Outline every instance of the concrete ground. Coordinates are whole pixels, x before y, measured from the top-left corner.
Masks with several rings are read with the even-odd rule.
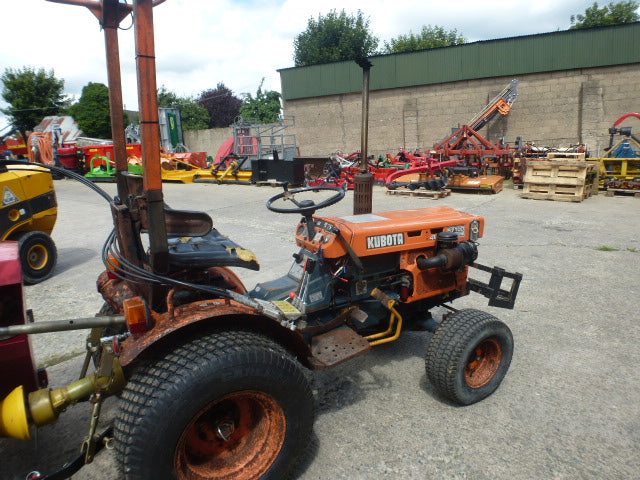
[[[486,400],[468,407],[456,407],[437,396],[425,377],[423,357],[431,334],[409,331],[397,342],[377,347],[369,354],[331,371],[314,374],[318,411],[311,448],[299,471],[299,479],[457,479],[490,480],[573,479],[640,479],[640,362],[638,313],[640,305],[640,200],[632,197],[592,197],[581,203],[524,200],[511,187],[496,195],[456,194],[441,200],[385,196],[384,188],[374,187],[374,211],[446,205],[485,216],[487,223],[478,261],[525,274],[514,311],[486,307],[486,299],[475,294],[455,302],[453,306],[483,308],[504,320],[514,332],[515,350],[511,368],[500,388]],[[108,204],[80,184],[58,180],[59,220],[53,235],[60,255],[54,278],[25,289],[27,306],[33,309],[37,321],[92,316],[103,304],[93,283],[101,270],[100,248],[111,227]],[[237,271],[249,287],[287,272],[294,250],[293,232],[298,216],[269,213],[264,202],[279,190],[266,187],[197,184],[180,185],[165,185],[165,198],[172,207],[204,210],[210,214],[219,230],[258,255],[262,266],[261,272]],[[86,404],[70,408],[55,424],[38,429],[36,442],[0,439],[0,480],[22,479],[32,469],[51,472],[76,454],[88,428],[89,409]],[[32,344],[38,364],[48,365],[51,386],[60,387],[74,380],[79,372],[85,332],[35,335]],[[112,451],[104,451],[74,479],[121,479]],[[353,200],[351,191],[342,202],[321,212],[327,215],[351,214]],[[104,419],[111,419],[118,400],[108,399]],[[115,186],[103,185],[111,194]]]

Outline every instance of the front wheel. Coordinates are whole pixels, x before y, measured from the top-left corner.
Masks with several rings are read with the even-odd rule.
[[[445,319],[437,329],[428,347],[425,364],[428,377],[438,392],[448,399],[458,404],[467,405],[477,402],[487,397],[497,389],[508,370],[511,360],[514,346],[511,332],[507,325],[488,313],[472,309],[459,311]]]
[[[126,479],[224,480],[282,479],[288,476],[309,444],[314,415],[313,396],[302,366],[281,347],[263,336],[248,331],[224,331],[200,337],[178,347],[158,360],[146,364],[134,373],[122,395],[122,404],[115,422],[115,436]]]
[[[43,281],[51,277],[57,260],[57,252],[55,244],[50,236],[43,232],[39,231],[31,231],[21,234],[18,238],[19,251],[24,283],[27,284],[35,284]]]

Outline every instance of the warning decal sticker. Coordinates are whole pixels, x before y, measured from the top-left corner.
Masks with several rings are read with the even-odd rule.
[[[5,186],[2,205],[5,206],[15,203],[19,202],[21,200],[8,188],[10,187]]]

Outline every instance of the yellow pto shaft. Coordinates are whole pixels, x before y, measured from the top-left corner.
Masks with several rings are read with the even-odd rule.
[[[22,385],[16,388],[0,403],[0,437],[7,436],[27,440],[31,438],[30,425],[41,426],[55,421],[61,413],[70,405],[89,397],[93,393],[99,391],[108,395],[120,391],[126,382],[126,380],[118,359],[114,357],[113,366],[113,372],[111,376],[100,376],[96,373],[75,382],[66,387],[53,390],[49,388],[40,389],[29,394],[26,400]]]

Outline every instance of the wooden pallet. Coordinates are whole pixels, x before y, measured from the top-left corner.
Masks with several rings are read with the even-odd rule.
[[[550,152],[546,155],[548,160],[562,160],[579,161],[583,162],[586,160],[585,153],[565,152]]]
[[[594,161],[579,162],[565,159],[566,160],[527,161],[527,169],[525,175],[522,197],[530,199],[580,202],[592,195],[598,195],[598,175],[599,163]]]
[[[592,195],[590,187],[580,186],[546,185],[533,184],[528,187],[525,184],[525,190],[521,198],[540,200],[565,201],[572,202],[580,202]]]
[[[437,191],[421,190],[412,190],[405,189],[401,190],[387,190],[387,195],[398,196],[405,196],[427,198],[438,199],[443,198],[451,194],[451,190],[447,189]]]
[[[607,197],[620,196],[632,196],[636,198],[640,198],[640,191],[636,190],[624,189],[607,189],[605,194]]]

